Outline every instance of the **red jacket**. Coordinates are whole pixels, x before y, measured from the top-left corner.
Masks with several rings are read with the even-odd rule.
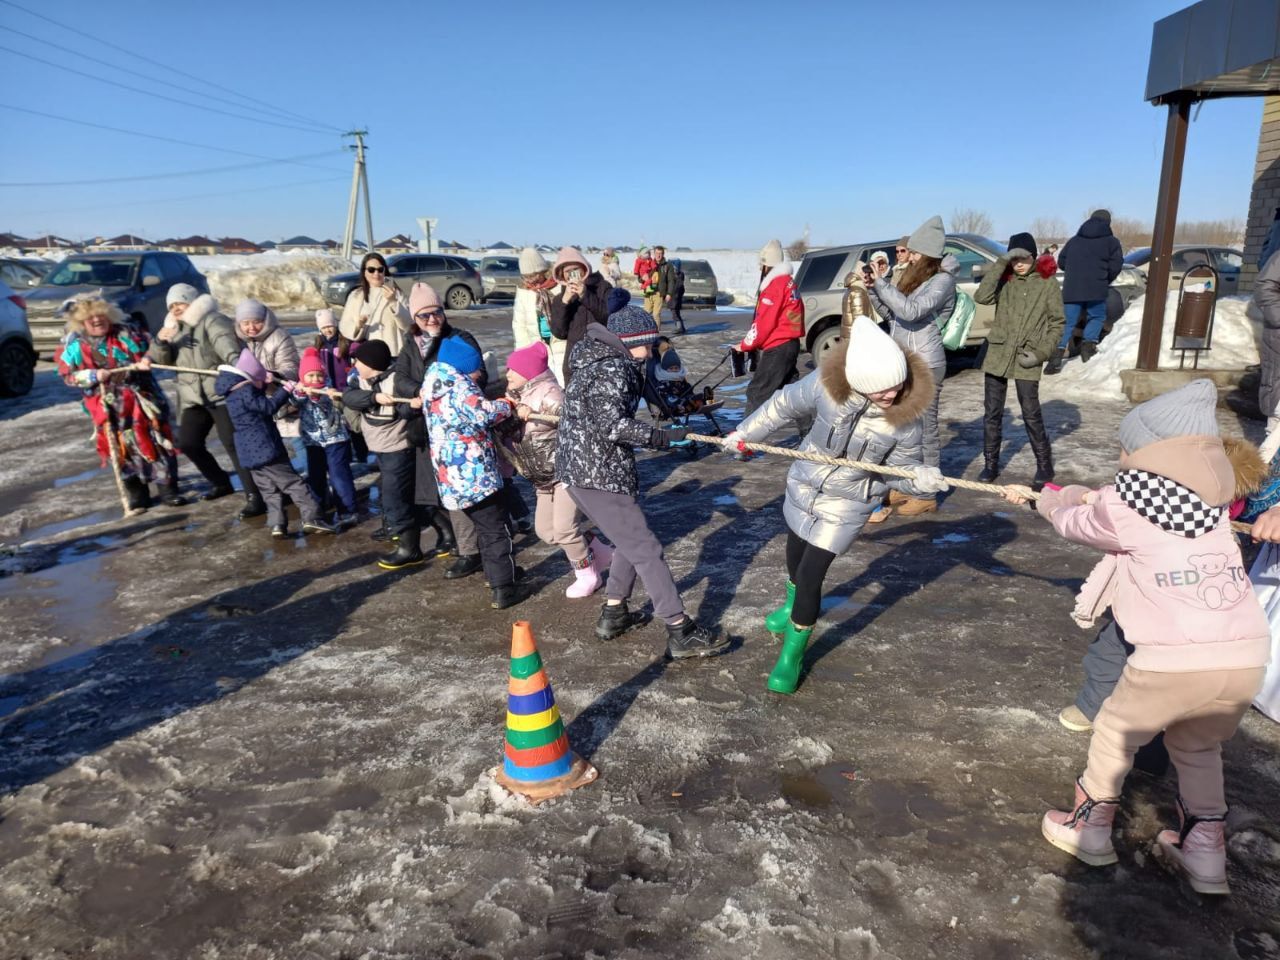
[[[751,328],[737,348],[742,351],[767,350],[804,336],[804,307],[796,293],[791,263],[785,262],[771,269],[761,283]]]
[[[649,282],[649,277],[657,267],[657,261],[651,257],[643,257],[637,256],[633,266],[633,273],[640,281],[643,286]]]

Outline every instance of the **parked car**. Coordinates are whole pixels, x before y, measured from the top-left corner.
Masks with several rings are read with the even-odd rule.
[[[415,282],[426,282],[434,288],[448,309],[459,310],[465,309],[484,296],[480,274],[465,258],[447,255],[407,253],[387,258],[388,271],[397,288],[407,297]],[[330,276],[321,287],[325,302],[340,308],[344,306],[350,291],[359,285],[360,275],[357,271]]]
[[[1233,247],[1192,244],[1174,245],[1170,265],[1169,289],[1176,290],[1185,274],[1195,266],[1207,264],[1215,268],[1219,277],[1219,296],[1232,295],[1239,292],[1239,280],[1244,261],[1243,251]],[[1145,278],[1149,269],[1152,252],[1149,246],[1131,251],[1124,259],[1126,266],[1141,272]]]
[[[483,294],[480,299],[482,303],[494,298],[513,299],[521,284],[521,277],[518,257],[485,257],[480,261],[479,272],[481,277]]]
[[[867,243],[820,249],[806,254],[796,274],[797,291],[805,306],[806,344],[816,360],[839,340],[839,325],[844,291],[843,280],[859,261],[867,262],[873,253],[884,250],[892,262],[896,238],[874,243]],[[958,287],[972,296],[986,270],[1007,251],[1005,246],[985,236],[963,233],[947,235],[943,253],[954,255],[959,262]],[[1108,324],[1114,323],[1133,299],[1145,292],[1145,278],[1135,269],[1126,269],[1112,286],[1113,295],[1108,300]],[[978,304],[965,346],[981,346],[994,318],[994,305]]]
[[[715,309],[718,295],[718,282],[710,263],[705,260],[680,259],[685,278],[685,291],[683,305],[703,309]]]
[[[20,258],[0,258],[0,280],[15,289],[21,290],[38,286],[45,275],[53,264],[48,261],[43,261]]]
[[[18,397],[29,393],[34,383],[34,370],[37,360],[27,319],[27,308],[23,297],[4,281],[0,280],[0,397]]]
[[[39,286],[26,295],[30,325],[35,348],[40,354],[55,353],[65,334],[64,303],[76,294],[101,290],[105,299],[119,307],[126,317],[152,334],[159,331],[167,312],[166,293],[176,283],[188,283],[206,294],[209,290],[206,278],[198,272],[186,255],[170,252],[144,251],[121,253],[87,253],[70,256],[50,270]]]

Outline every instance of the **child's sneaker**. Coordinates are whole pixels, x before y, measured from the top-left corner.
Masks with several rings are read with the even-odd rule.
[[[1092,730],[1093,724],[1075,704],[1062,709],[1058,715],[1059,722],[1065,728],[1074,732],[1086,732]]]
[[[676,624],[667,624],[668,639],[667,656],[673,659],[710,656],[722,652],[731,642],[728,637],[721,637],[707,628],[698,625],[692,617],[686,615],[682,621]]]
[[[626,601],[616,604],[610,604],[606,602],[602,607],[594,632],[599,640],[608,641],[645,622],[646,618],[641,612],[630,611]]]
[[[302,530],[304,534],[327,534],[331,535],[339,532],[334,526],[321,520],[317,519],[312,521],[305,521],[302,526]]]
[[[288,534],[287,524],[280,523],[273,526],[270,531],[273,538],[280,539],[286,538]]]
[[[354,512],[350,513],[338,513],[336,520],[336,525],[339,530],[345,529],[356,526],[360,522],[359,515]]]
[[[1225,815],[1210,817],[1194,817],[1187,814],[1183,801],[1178,797],[1181,831],[1166,830],[1159,832],[1153,852],[1171,870],[1183,874],[1195,892],[1208,895],[1230,895],[1226,874],[1225,831]]]

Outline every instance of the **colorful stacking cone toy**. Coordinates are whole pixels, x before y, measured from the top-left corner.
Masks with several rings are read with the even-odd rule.
[[[561,795],[575,788],[593,782],[598,776],[598,771],[571,750],[549,680],[545,674],[529,622],[521,621],[513,624],[504,764],[493,772],[496,781],[509,791],[520,794],[535,803]]]

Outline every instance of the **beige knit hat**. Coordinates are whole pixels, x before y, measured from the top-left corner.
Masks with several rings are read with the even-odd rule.
[[[906,357],[899,345],[868,316],[859,316],[853,321],[845,361],[845,376],[851,387],[863,396],[901,386],[907,379],[908,369]]]
[[[536,275],[547,271],[550,266],[540,251],[530,245],[522,249],[519,255],[519,270],[522,276]]]
[[[782,245],[779,240],[773,239],[764,245],[759,254],[759,261],[762,266],[773,267],[777,266],[783,262],[784,256]]]

